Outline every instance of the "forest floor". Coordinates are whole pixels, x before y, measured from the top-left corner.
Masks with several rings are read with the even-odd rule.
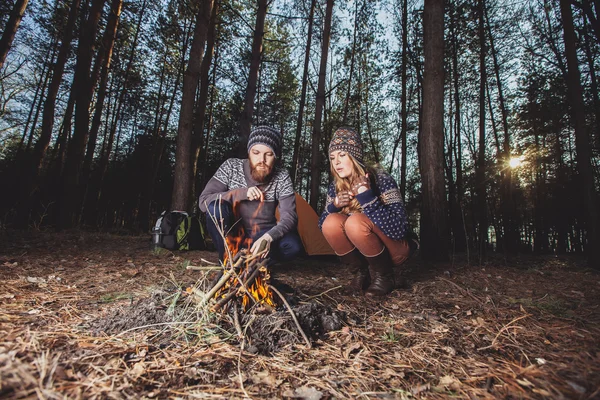
[[[3,231],[0,240],[0,398],[272,398],[307,399],[456,398],[585,399],[600,398],[600,274],[575,258],[521,256],[509,261],[496,255],[481,264],[458,257],[444,265],[428,266],[417,256],[409,261],[402,273],[409,283],[380,302],[345,294],[341,289],[351,278],[335,260],[303,258],[275,270],[277,280],[293,288],[297,305],[318,304],[322,313],[337,313],[344,322],[338,329],[318,335],[309,332],[310,348],[293,324],[282,324],[290,315],[285,309],[267,326],[258,314],[239,322],[245,332],[263,323],[263,331],[288,338],[264,351],[257,351],[255,336],[237,336],[228,315],[192,313],[184,320],[182,311],[190,309],[189,290],[206,273],[185,268],[189,265],[203,265],[218,258],[214,252],[191,251],[187,252],[150,251],[148,236],[124,236],[84,232],[52,233]]]

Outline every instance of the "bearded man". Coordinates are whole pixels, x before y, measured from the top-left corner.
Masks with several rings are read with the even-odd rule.
[[[270,258],[277,261],[289,261],[301,253],[303,248],[300,238],[296,231],[297,219],[295,196],[291,179],[287,171],[279,166],[283,139],[277,130],[264,126],[259,126],[251,130],[248,142],[248,159],[231,158],[225,161],[206,185],[199,198],[199,206],[202,212],[207,213],[207,229],[219,253],[219,257],[223,261],[225,245],[221,232],[240,234],[238,230],[243,229],[242,235],[253,240],[249,251],[254,254],[265,249],[263,256],[270,254]],[[275,212],[278,206],[280,217],[277,221]]]

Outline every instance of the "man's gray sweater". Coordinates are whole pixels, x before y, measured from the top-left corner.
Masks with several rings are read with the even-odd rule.
[[[260,184],[251,177],[249,159],[230,158],[223,163],[207,184],[199,197],[199,207],[202,212],[206,212],[208,204],[218,199],[220,195],[222,200],[231,204],[236,212],[236,217],[241,218],[245,230],[248,235],[259,232],[268,233],[276,241],[296,227],[297,219],[295,196],[291,179],[286,169],[276,167],[268,183]],[[264,202],[248,200],[247,195],[248,187],[258,186],[264,194]],[[279,223],[274,215],[278,205],[280,217]]]

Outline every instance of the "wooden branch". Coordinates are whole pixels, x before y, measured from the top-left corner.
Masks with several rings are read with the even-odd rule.
[[[244,282],[240,282],[242,286],[232,291],[223,298],[218,301],[212,308],[213,312],[219,309],[229,302],[241,289],[243,292],[247,293],[249,298],[254,302],[257,302],[252,296],[247,289],[248,285],[257,277],[260,272],[262,265],[258,265],[253,271],[248,279]]]
[[[286,299],[285,298],[274,286],[270,285],[269,284],[269,288],[279,295],[283,302],[287,308],[295,323],[302,336],[307,344],[307,347],[309,350],[312,346],[310,341],[308,338],[300,325],[298,320]]]
[[[231,271],[225,271],[222,276],[215,286],[207,293],[203,300],[202,305],[204,304],[212,298],[216,293],[228,280],[231,276]]]

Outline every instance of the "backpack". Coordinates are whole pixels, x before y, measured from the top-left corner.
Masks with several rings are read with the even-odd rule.
[[[162,247],[172,250],[202,250],[206,248],[206,244],[204,238],[204,230],[198,217],[182,211],[164,211],[158,219],[153,230],[153,234],[159,236],[154,238],[155,246]]]

